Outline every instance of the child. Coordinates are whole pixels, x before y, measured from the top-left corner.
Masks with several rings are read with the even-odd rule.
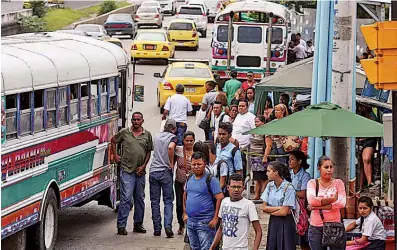
[[[386,232],[383,225],[377,215],[372,211],[373,207],[373,201],[368,197],[364,196],[359,198],[358,202],[358,206],[359,214],[362,216],[354,222],[347,226],[346,231],[351,231],[359,226],[362,236],[351,241],[348,241],[346,249],[352,250],[353,249],[379,250],[384,250],[385,248]]]

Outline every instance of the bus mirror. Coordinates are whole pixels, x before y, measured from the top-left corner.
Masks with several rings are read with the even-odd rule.
[[[159,73],[154,73],[154,75],[153,76],[157,78],[161,78],[161,74]]]

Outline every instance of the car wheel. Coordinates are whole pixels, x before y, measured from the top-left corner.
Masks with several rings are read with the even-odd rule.
[[[28,246],[34,246],[35,249],[46,250],[50,250],[54,249],[55,244],[57,236],[58,226],[58,205],[56,196],[54,191],[51,187],[48,191],[47,196],[45,200],[42,212],[43,216],[42,220],[32,227],[28,228]]]
[[[198,51],[199,47],[198,45],[192,49],[195,51]]]

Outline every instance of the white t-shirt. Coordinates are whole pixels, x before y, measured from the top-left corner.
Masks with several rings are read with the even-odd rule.
[[[248,250],[248,239],[250,224],[254,221],[259,221],[258,216],[255,204],[251,201],[244,198],[238,201],[232,202],[229,197],[225,197],[222,201],[218,216],[218,217],[222,219],[223,246],[223,250],[240,250],[244,249]]]
[[[302,39],[300,39],[300,43],[305,49],[306,51],[307,46],[306,42]]]
[[[372,211],[364,220],[361,232],[362,232],[362,235],[369,237],[368,240],[386,240],[386,232],[382,223],[376,214]],[[358,228],[361,223],[361,221],[359,217],[356,221],[356,226],[357,224]]]
[[[293,50],[296,54],[296,58],[299,59],[304,59],[306,56],[306,48],[301,44],[297,45],[293,48]]]
[[[165,104],[164,109],[169,111],[169,119],[173,119],[177,122],[182,122],[187,123],[187,113],[192,111],[193,109],[191,104],[189,100],[184,95],[180,94],[174,94],[168,98]]]
[[[240,148],[244,148],[250,144],[250,135],[243,135],[243,133],[255,128],[255,115],[249,112],[248,112],[244,114],[238,114],[233,123],[233,129],[232,136],[233,138],[238,140],[240,147]]]
[[[223,111],[218,117],[215,117],[214,113],[212,111],[212,116],[211,120],[214,121],[212,125],[213,125],[214,129],[214,141],[216,141],[218,135],[218,131],[220,120],[220,119],[224,113]],[[230,118],[229,116],[225,114],[223,117],[222,122],[230,122]]]

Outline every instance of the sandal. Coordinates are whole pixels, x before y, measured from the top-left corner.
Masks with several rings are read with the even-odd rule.
[[[180,226],[178,231],[177,232],[178,235],[180,235],[184,234],[185,228],[181,226]]]

